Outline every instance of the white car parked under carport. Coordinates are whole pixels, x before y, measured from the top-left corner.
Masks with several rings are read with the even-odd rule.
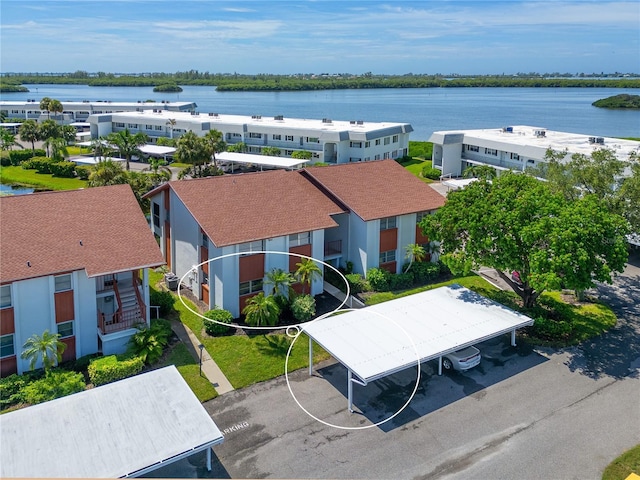
[[[465,371],[478,365],[481,360],[481,355],[479,350],[474,345],[460,350],[446,354],[442,358],[442,367],[446,370],[452,370]]]

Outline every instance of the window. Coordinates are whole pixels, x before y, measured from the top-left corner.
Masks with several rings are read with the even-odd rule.
[[[528,159],[527,162],[529,164],[533,164],[536,162],[532,159]]]
[[[281,137],[283,137],[279,134],[273,134],[272,137],[273,140],[281,140]]]
[[[58,331],[57,333],[60,335],[60,338],[65,338],[70,337],[74,335],[73,321],[69,321],[67,322],[59,323],[57,327]]]
[[[262,239],[257,241],[249,242],[240,244],[238,249],[240,253],[251,253],[255,252],[264,251],[264,242]]]
[[[154,129],[153,128],[153,125],[147,124],[145,125],[145,129],[150,130]]]
[[[294,141],[294,137],[291,135],[286,135],[285,138],[286,141]]]
[[[379,160],[381,159],[381,155],[380,154],[376,154],[374,157],[374,160]]]
[[[498,153],[497,150],[488,148],[485,148],[485,154],[495,156],[497,156]]]
[[[288,149],[284,150],[284,152],[285,156],[289,156],[289,157],[293,155],[294,150],[291,150]]]
[[[307,245],[311,243],[310,240],[311,236],[310,232],[305,232],[301,233],[289,235],[289,246],[294,247],[303,245]]]
[[[55,276],[55,292],[67,291],[72,289],[72,283],[71,274],[67,274],[65,275]]]
[[[0,287],[0,308],[5,308],[10,307],[12,306],[11,285],[4,285]]]
[[[386,145],[390,144],[390,137],[385,137],[384,140],[384,145]]]
[[[246,282],[241,282],[239,285],[239,295],[245,295],[253,293],[257,293],[263,290],[263,279],[258,279]]]
[[[366,141],[364,146],[366,147],[364,148],[369,148],[371,143],[370,141]]]
[[[255,138],[259,139],[262,138],[262,134],[260,133],[253,132],[249,132],[249,138]]]
[[[355,148],[362,148],[362,142],[357,142],[351,141],[350,143],[350,147]]]
[[[136,129],[138,128],[138,124],[130,123],[128,124],[128,128],[132,129]]]
[[[362,159],[358,157],[350,157],[349,161],[352,162],[358,162],[362,161]]]
[[[14,334],[5,335],[0,337],[0,357],[2,358],[11,356],[15,355],[14,340]]]
[[[479,147],[475,145],[466,145],[466,150],[468,151],[475,152],[479,152]]]
[[[398,135],[394,135],[392,138],[392,142],[394,143],[398,143],[398,137],[399,139]]]
[[[417,213],[416,220],[417,224],[418,223],[424,218],[429,215],[430,215],[430,212],[426,211],[425,212],[421,212]]]
[[[208,247],[208,241],[209,241],[208,237],[204,231],[201,231],[201,245],[205,247]]]
[[[394,250],[389,250],[391,251],[382,252],[380,253],[379,262],[381,264],[392,262],[396,260],[396,251]]]
[[[392,158],[397,158],[398,154],[398,150],[393,150],[392,154]]]
[[[159,228],[160,226],[160,205],[154,202],[152,205],[153,217],[153,222],[154,226]]]
[[[515,153],[511,153],[510,156],[511,159],[514,160],[518,160],[518,161],[520,160],[520,156],[519,155]]]
[[[162,131],[162,129],[163,129],[161,125],[156,125],[155,128],[156,131]]]
[[[376,139],[375,141],[375,145],[378,146],[381,144],[381,140],[380,139]]]
[[[308,143],[319,143],[319,138],[317,137],[306,137],[305,140]]]
[[[125,126],[125,124],[120,122],[116,122],[115,125],[115,127],[120,128],[124,128]]]
[[[396,217],[388,217],[380,220],[380,231],[396,228]]]

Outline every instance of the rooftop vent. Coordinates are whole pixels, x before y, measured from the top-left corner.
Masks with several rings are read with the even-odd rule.
[[[538,129],[534,131],[534,135],[539,138],[546,137],[546,130],[540,129]]]
[[[502,130],[503,133],[513,133],[513,127],[509,126],[505,126],[507,127],[503,127]]]
[[[274,120],[277,120],[282,121],[284,119],[283,115],[276,115],[275,117],[274,115]]]
[[[597,137],[596,139],[596,143],[599,144],[603,145],[604,143],[604,138],[602,137]]]
[[[596,142],[596,137],[591,136],[588,138],[588,142],[591,144],[597,143]]]
[[[363,123],[363,120],[358,120],[357,123],[357,125],[363,125],[364,121]]]
[[[209,113],[209,116],[216,117],[218,117],[218,113]]]
[[[252,117],[251,118],[256,120],[260,120],[262,118],[261,115],[252,115]]]
[[[355,125],[356,123],[356,121],[355,120],[351,120],[350,123],[351,125]]]
[[[322,123],[326,123],[328,124],[332,123],[332,120],[328,118],[323,118],[322,121]]]

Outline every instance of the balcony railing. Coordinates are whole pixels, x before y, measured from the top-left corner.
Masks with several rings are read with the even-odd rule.
[[[103,334],[107,334],[125,330],[132,328],[139,324],[144,324],[145,320],[141,313],[140,309],[131,309],[133,310],[119,311],[113,314],[106,314],[98,310],[98,327]]]
[[[333,240],[335,241],[330,241],[325,243],[324,252],[325,257],[336,255],[340,255],[342,252],[342,240]]]

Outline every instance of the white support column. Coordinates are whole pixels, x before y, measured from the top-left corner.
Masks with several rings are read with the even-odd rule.
[[[442,375],[442,356],[440,356],[438,362],[438,375]]]
[[[352,372],[349,368],[348,371],[348,408],[350,413],[353,413],[353,389]]]
[[[516,346],[516,331],[514,328],[511,333],[511,346]]]
[[[210,471],[211,471],[212,467],[212,447],[208,447],[210,448],[207,448],[207,470]]]
[[[309,375],[311,376],[313,373],[313,346],[312,339],[313,338],[309,337]]]

